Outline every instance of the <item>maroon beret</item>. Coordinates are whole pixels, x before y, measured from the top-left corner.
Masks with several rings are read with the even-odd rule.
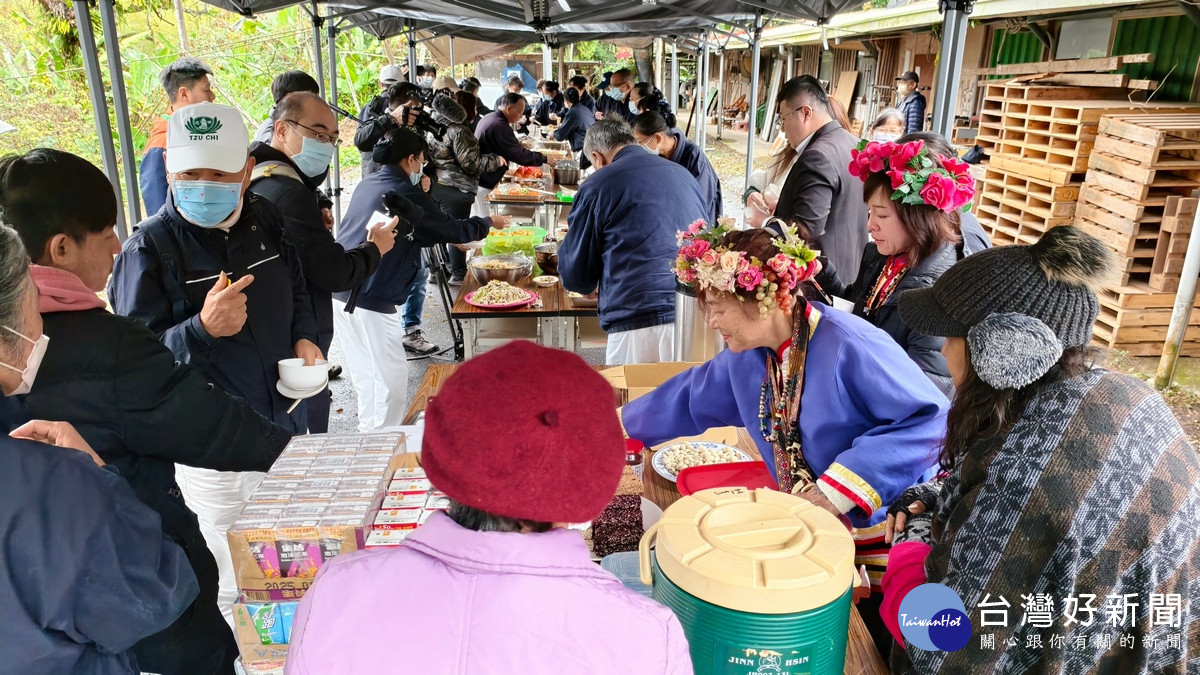
[[[441,390],[428,404],[422,447],[422,464],[433,485],[461,504],[499,516],[543,522],[583,523],[594,519],[612,499],[622,474],[624,463],[624,436],[616,414],[615,396],[611,385],[579,356],[569,352],[542,347],[527,341],[515,341],[465,362],[448,378]]]

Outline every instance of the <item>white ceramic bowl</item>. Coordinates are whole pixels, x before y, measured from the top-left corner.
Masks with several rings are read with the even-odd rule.
[[[531,281],[540,287],[552,287],[558,283],[558,277],[547,275],[536,277]]]
[[[302,358],[288,358],[278,362],[279,376],[284,385],[291,389],[299,391],[305,391],[322,386],[328,382],[328,363],[323,360],[317,360],[313,366],[305,366]]]

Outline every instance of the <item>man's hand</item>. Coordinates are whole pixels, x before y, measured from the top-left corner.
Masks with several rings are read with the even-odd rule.
[[[508,227],[511,223],[511,217],[504,215],[491,215],[493,229],[502,230]]]
[[[429,193],[432,185],[431,180],[429,176],[423,174],[420,183],[420,187],[423,192]]]
[[[321,210],[322,218],[327,231],[332,231],[334,224],[334,217],[331,209],[327,207],[323,207]]]
[[[10,437],[28,440],[63,448],[73,449],[88,454],[97,466],[105,466],[103,461],[70,423],[58,421],[32,420],[10,432]]]
[[[214,285],[207,294],[199,316],[202,327],[211,337],[218,338],[233,336],[240,332],[247,319],[247,298],[243,292],[254,280],[253,275],[247,275],[231,284],[223,270]]]
[[[373,228],[368,229],[366,240],[376,245],[380,252],[381,256],[386,255],[394,246],[396,235],[396,229],[399,223],[399,218],[393,217],[390,221],[379,224]]]
[[[315,365],[317,360],[323,360],[324,358],[319,347],[309,340],[305,339],[301,339],[294,344],[294,353],[295,357],[304,359],[304,364],[307,366]]]
[[[595,118],[596,120],[600,120],[604,119],[604,114],[601,112],[597,111],[595,114]]]
[[[547,157],[546,162],[551,168],[555,167],[558,161],[559,161],[557,157]]]
[[[400,126],[414,126],[416,123],[421,111],[420,105],[414,106],[410,104],[405,104],[390,113]]]
[[[499,164],[501,167],[505,167],[508,165],[508,161],[505,157],[501,156],[499,158]]]

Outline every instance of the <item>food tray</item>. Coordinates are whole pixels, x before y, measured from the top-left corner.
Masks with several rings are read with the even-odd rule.
[[[501,202],[513,202],[540,203],[544,201],[546,196],[541,194],[529,195],[508,194],[493,192],[487,197],[487,201],[494,203]]]
[[[468,294],[463,300],[468,304],[475,307],[494,310],[503,309],[515,309],[527,306],[537,301],[539,297],[537,293],[524,289],[516,289],[522,291],[527,294],[527,299],[513,303],[501,304],[497,305],[478,303],[474,301],[474,297],[478,291],[474,291]]]
[[[662,448],[654,453],[652,464],[655,471],[661,476],[672,482],[676,482],[677,476],[669,471],[664,463],[667,452],[683,444],[679,443]],[[692,446],[716,450],[721,449],[732,450],[737,457],[736,462],[749,462],[754,461],[752,457],[738,448],[720,443],[701,441],[691,441]]]

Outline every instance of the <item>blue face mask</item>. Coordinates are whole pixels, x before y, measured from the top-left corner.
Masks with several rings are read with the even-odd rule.
[[[640,114],[636,104],[632,101],[629,101],[628,108],[631,113],[635,115]]]
[[[196,180],[182,180],[176,179],[173,183],[174,203],[177,210],[186,220],[204,228],[215,228],[228,218],[240,204],[242,196],[242,186],[241,181],[230,183]]]
[[[290,158],[305,175],[311,178],[321,175],[327,170],[335,153],[335,146],[330,143],[322,143],[313,138],[303,137],[301,152]]]
[[[625,97],[624,93],[619,89],[614,87],[609,89],[606,93],[611,98],[618,101],[623,101]]]

